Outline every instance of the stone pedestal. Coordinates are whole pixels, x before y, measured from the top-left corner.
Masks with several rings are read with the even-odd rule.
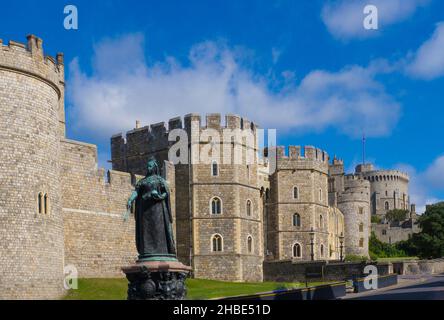
[[[129,282],[128,289],[128,300],[183,300],[186,296],[186,290],[185,281],[191,272],[191,268],[177,261],[149,261],[145,262],[138,262],[134,265],[122,268]]]

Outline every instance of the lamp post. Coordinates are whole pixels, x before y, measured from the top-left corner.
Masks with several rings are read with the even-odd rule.
[[[343,245],[344,241],[344,237],[342,231],[341,234],[339,238],[340,240],[340,260],[342,263],[343,259],[343,251],[344,247]]]
[[[314,228],[312,227],[310,232],[309,235],[310,233],[310,238],[311,242],[310,240],[311,252],[311,261],[314,261],[314,238],[315,234],[314,232]]]

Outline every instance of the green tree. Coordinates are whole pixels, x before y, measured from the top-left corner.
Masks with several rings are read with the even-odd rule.
[[[409,212],[408,210],[396,209],[395,209],[388,211],[386,214],[386,219],[390,222],[401,222],[407,219]]]
[[[395,245],[384,243],[377,238],[374,232],[373,231],[369,240],[369,253],[372,258],[372,259],[377,258],[382,258],[401,257],[405,257],[406,255],[405,251],[400,249]]]
[[[436,204],[428,206],[426,212],[418,219],[420,227],[423,230],[418,234],[414,234],[407,244],[403,243],[410,250],[420,257],[426,259],[439,258],[444,257],[444,201]]]

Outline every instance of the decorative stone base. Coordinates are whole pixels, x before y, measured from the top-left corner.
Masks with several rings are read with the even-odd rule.
[[[122,268],[129,282],[128,289],[128,300],[183,300],[186,296],[186,290],[185,281],[191,271],[191,267],[186,266],[177,261],[147,261],[145,262],[138,262],[132,266]]]

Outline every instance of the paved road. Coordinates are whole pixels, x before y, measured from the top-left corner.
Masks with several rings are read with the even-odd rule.
[[[444,300],[444,275],[439,275],[435,276],[430,276],[423,282],[410,285],[402,286],[404,287],[390,289],[372,293],[368,293],[359,297],[351,298],[351,300]]]

